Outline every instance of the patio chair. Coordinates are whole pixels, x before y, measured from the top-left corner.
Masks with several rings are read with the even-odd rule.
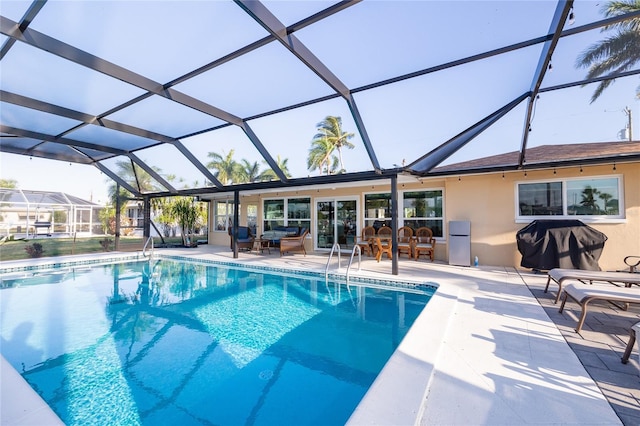
[[[640,292],[637,288],[629,287],[611,287],[598,285],[571,283],[565,287],[563,300],[559,310],[559,314],[563,312],[568,297],[570,297],[580,305],[582,310],[581,315],[575,330],[579,333],[585,321],[588,309],[590,303],[596,301],[604,301],[612,303],[633,304],[640,304]]]
[[[624,262],[628,267],[629,265],[629,271],[627,272],[634,273],[638,273],[638,267],[640,264],[640,256],[627,256],[624,258]]]
[[[309,232],[307,229],[303,228],[300,235],[298,236],[284,237],[280,238],[280,256],[287,252],[303,252],[306,257],[306,250],[304,246],[304,243],[306,236]]]
[[[566,280],[576,280],[584,283],[603,282],[613,284],[619,284],[628,287],[634,284],[640,286],[640,275],[635,273],[621,272],[593,271],[589,270],[555,268],[549,271],[546,286],[544,290],[545,294],[548,290],[551,282],[558,284],[558,291],[554,303],[559,302],[563,289],[563,282]]]
[[[416,230],[416,235],[414,239],[413,251],[414,255],[414,259],[417,261],[420,255],[424,254],[429,256],[431,261],[435,260],[434,259],[434,254],[436,242],[431,229],[427,227],[421,227]]]
[[[413,233],[413,229],[407,226],[404,226],[398,229],[398,242],[397,249],[399,258],[402,253],[406,253],[410,259],[412,257],[412,253],[413,239],[412,241]]]
[[[246,250],[251,251],[253,247],[255,238],[252,233],[251,229],[246,226],[238,226],[238,235],[237,244],[238,250]],[[228,231],[230,238],[230,247],[233,251],[233,229],[230,225]]]
[[[381,239],[379,235],[374,238],[374,246],[376,249],[376,258],[377,262],[380,262],[382,254],[386,253],[388,259],[392,259],[392,244],[391,239]]]
[[[372,226],[365,226],[361,232],[361,236],[356,243],[361,249],[364,253],[370,256],[373,255],[374,250],[373,249],[373,243],[372,239],[375,235],[375,228]]]
[[[383,239],[388,239],[390,242],[392,235],[392,230],[389,226],[383,226],[378,229],[377,235]]]

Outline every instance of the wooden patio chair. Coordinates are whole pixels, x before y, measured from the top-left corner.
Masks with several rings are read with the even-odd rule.
[[[416,262],[421,254],[429,255],[431,261],[435,260],[434,259],[434,253],[436,242],[431,229],[427,227],[421,227],[416,230],[416,235],[414,239],[413,250],[414,254],[414,258]]]
[[[302,233],[298,236],[284,237],[280,238],[280,257],[286,252],[303,252],[306,257],[306,250],[304,246],[304,243],[306,236],[309,232],[307,229],[303,229]]]
[[[413,229],[407,226],[404,226],[398,229],[398,242],[397,249],[399,258],[402,253],[406,253],[410,259],[412,257],[413,235]]]
[[[361,232],[361,236],[356,243],[366,255],[372,256],[374,251],[373,248],[373,243],[372,239],[375,235],[375,228],[372,226],[365,226]]]
[[[377,262],[380,262],[382,254],[386,253],[388,259],[392,259],[392,243],[390,239],[382,239],[377,235],[374,239],[374,247],[376,247],[376,258]]]

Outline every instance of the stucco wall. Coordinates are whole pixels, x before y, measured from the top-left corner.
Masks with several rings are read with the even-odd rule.
[[[553,170],[527,171],[512,172],[491,174],[432,179],[423,179],[422,184],[417,180],[398,184],[398,191],[444,188],[444,237],[437,241],[435,259],[446,262],[448,254],[446,236],[448,222],[452,220],[467,220],[471,222],[472,245],[471,257],[478,256],[480,264],[519,267],[521,258],[516,245],[516,232],[527,225],[529,221],[516,222],[516,183],[521,182],[581,177],[622,176],[624,184],[625,219],[612,222],[584,222],[607,235],[608,239],[600,261],[601,268],[607,270],[621,269],[625,267],[623,260],[626,255],[640,255],[640,164],[627,164],[617,164],[615,172],[612,165],[583,167],[581,172],[577,167]],[[390,184],[371,183],[355,188],[328,188],[285,191],[255,195],[241,195],[241,204],[245,206],[252,203],[258,205],[258,226],[261,233],[262,203],[263,199],[290,197],[310,197],[312,201],[312,234],[315,226],[314,204],[317,198],[358,196],[360,215],[358,219],[358,229],[362,229],[364,218],[363,206],[365,193],[390,191]],[[226,232],[210,231],[209,240],[211,244],[229,246],[229,238]],[[241,207],[240,224],[247,224],[246,209]],[[313,238],[307,238],[305,246],[308,252],[313,251]]]
[[[623,258],[628,255],[640,255],[640,166],[636,164],[617,164],[615,172],[612,165],[583,167],[581,173],[579,168],[557,169],[555,175],[553,170],[527,171],[527,176],[522,172],[505,173],[503,178],[501,173],[488,175],[456,177],[447,179],[445,200],[447,220],[469,220],[472,224],[472,256],[478,255],[480,263],[491,265],[502,265],[519,267],[521,258],[516,245],[516,232],[526,226],[528,222],[516,223],[516,183],[541,180],[619,175],[623,176],[624,184],[625,219],[612,223],[584,222],[608,236],[599,264],[604,271],[624,268]]]

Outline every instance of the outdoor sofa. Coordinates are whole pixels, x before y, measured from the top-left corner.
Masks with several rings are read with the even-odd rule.
[[[279,247],[281,238],[288,237],[297,237],[301,235],[307,228],[296,226],[277,226],[270,230],[265,231],[260,237],[260,239],[265,240],[269,240],[271,247]]]

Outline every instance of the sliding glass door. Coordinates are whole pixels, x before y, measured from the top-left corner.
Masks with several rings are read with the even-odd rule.
[[[347,199],[343,200],[335,199],[320,199],[316,201],[316,249],[331,249],[336,241],[340,246],[341,250],[346,250],[351,251],[355,243],[358,230],[356,224],[357,220],[357,199]]]

